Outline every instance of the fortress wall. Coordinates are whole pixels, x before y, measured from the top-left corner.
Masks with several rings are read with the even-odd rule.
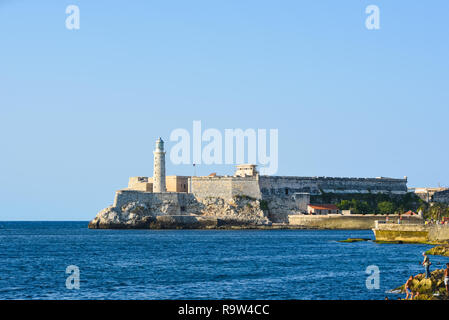
[[[216,198],[230,199],[235,196],[240,195],[244,195],[259,199],[261,198],[261,196],[257,177],[191,177],[190,183],[191,193],[199,198],[218,197]]]
[[[131,190],[138,191],[148,192],[152,192],[153,190],[153,184],[151,183],[137,183],[128,188]]]
[[[120,190],[116,192],[114,201],[113,206],[119,208],[131,202],[139,202],[148,204],[163,203],[163,202],[168,203],[175,208],[179,208],[175,210],[177,211],[182,207],[186,207],[193,202],[197,202],[196,201],[193,195],[185,193],[161,193],[145,192],[133,190]],[[182,213],[178,212],[177,215]]]
[[[290,195],[286,196],[284,194],[279,196],[263,196],[263,199],[266,203],[268,211],[267,214],[270,220],[275,223],[288,223],[288,215],[294,215],[300,213],[301,209],[301,204],[295,199],[294,195]]]
[[[350,190],[363,191],[375,193],[381,192],[382,193],[407,193],[407,179],[375,178],[321,178],[318,183],[319,187],[326,192],[326,190],[345,191]]]
[[[259,184],[259,182],[257,178],[248,178],[244,179],[238,178],[234,178],[231,183],[232,187],[232,195],[234,196],[243,195],[251,197],[257,199],[261,199],[261,194]]]
[[[189,180],[189,192],[199,198],[217,197],[219,198],[228,199],[232,198],[232,181],[231,177],[191,177]]]
[[[308,206],[310,203],[310,194],[306,193],[298,193],[294,194],[293,198],[296,204],[299,211],[306,214]]]
[[[260,188],[263,196],[285,196],[287,192],[292,194],[296,192],[301,193],[319,194],[320,192],[318,185],[317,180],[313,178],[301,177],[272,176],[259,176],[259,182]]]
[[[442,203],[449,204],[449,190],[444,190],[446,191],[435,192],[433,196],[432,197],[432,202],[438,202]]]
[[[313,195],[320,194],[322,190],[328,193],[379,193],[392,193],[405,194],[407,191],[407,179],[375,178],[339,178],[317,177],[298,177],[276,176],[260,176],[260,185],[263,196],[276,195],[286,195],[290,193],[301,192],[307,192]]]

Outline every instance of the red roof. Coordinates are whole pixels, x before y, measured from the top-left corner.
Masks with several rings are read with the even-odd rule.
[[[324,204],[320,205],[309,205],[309,207],[310,207],[317,210],[339,210],[337,206],[332,204]]]
[[[418,215],[416,213],[410,210],[410,211],[407,212],[402,215],[411,215],[409,216],[414,215]]]

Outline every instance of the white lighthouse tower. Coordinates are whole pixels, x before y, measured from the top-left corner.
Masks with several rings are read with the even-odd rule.
[[[165,163],[165,159],[164,142],[160,137],[156,142],[156,147],[153,153],[154,155],[154,161],[153,184],[153,192],[166,192],[166,182]]]

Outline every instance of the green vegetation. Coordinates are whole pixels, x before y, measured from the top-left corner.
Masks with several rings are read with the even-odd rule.
[[[379,213],[382,214],[389,214],[393,212],[394,212],[395,208],[393,203],[389,201],[384,201],[379,203],[378,202],[377,208]]]
[[[261,210],[268,210],[268,202],[265,200],[261,200],[260,202],[260,206]]]
[[[338,202],[337,207],[341,210],[350,210],[355,213],[366,214],[370,213],[371,211],[372,213],[371,208],[367,201],[363,201],[352,199],[351,201],[347,200],[342,200],[339,204]]]
[[[413,193],[408,193],[404,195],[376,194],[375,193],[359,194],[347,194],[323,193],[322,195],[316,196],[311,196],[311,203],[327,203],[336,204],[340,210],[350,210],[354,213],[359,214],[393,214],[404,213],[410,210],[416,212],[420,209],[425,208],[426,203]]]
[[[440,220],[444,217],[449,217],[449,205],[441,203],[435,203],[431,205],[428,204],[424,202],[420,209],[423,211],[424,218],[429,219]]]
[[[242,194],[239,194],[234,196],[234,198],[237,200],[248,200],[253,201],[257,200],[256,198],[246,195]]]

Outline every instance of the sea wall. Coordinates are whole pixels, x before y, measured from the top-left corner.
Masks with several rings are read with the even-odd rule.
[[[449,225],[442,225],[406,224],[401,225],[390,223],[377,223],[373,230],[377,241],[394,242],[441,242],[449,240]]]
[[[432,241],[438,241],[436,242],[444,241],[448,241],[449,239],[449,225],[432,225],[430,226],[429,235],[429,239]]]
[[[409,225],[387,224],[377,224],[373,231],[375,235],[377,241],[394,242],[429,242],[429,228],[424,225]]]
[[[347,215],[332,214],[328,215],[288,215],[289,224],[308,228],[331,229],[354,229],[365,230],[374,229],[376,220],[385,219],[385,216],[379,215]],[[404,223],[414,222],[418,223],[422,221],[422,219],[418,217],[409,217]],[[388,215],[390,221],[395,221],[400,217],[396,215]]]

